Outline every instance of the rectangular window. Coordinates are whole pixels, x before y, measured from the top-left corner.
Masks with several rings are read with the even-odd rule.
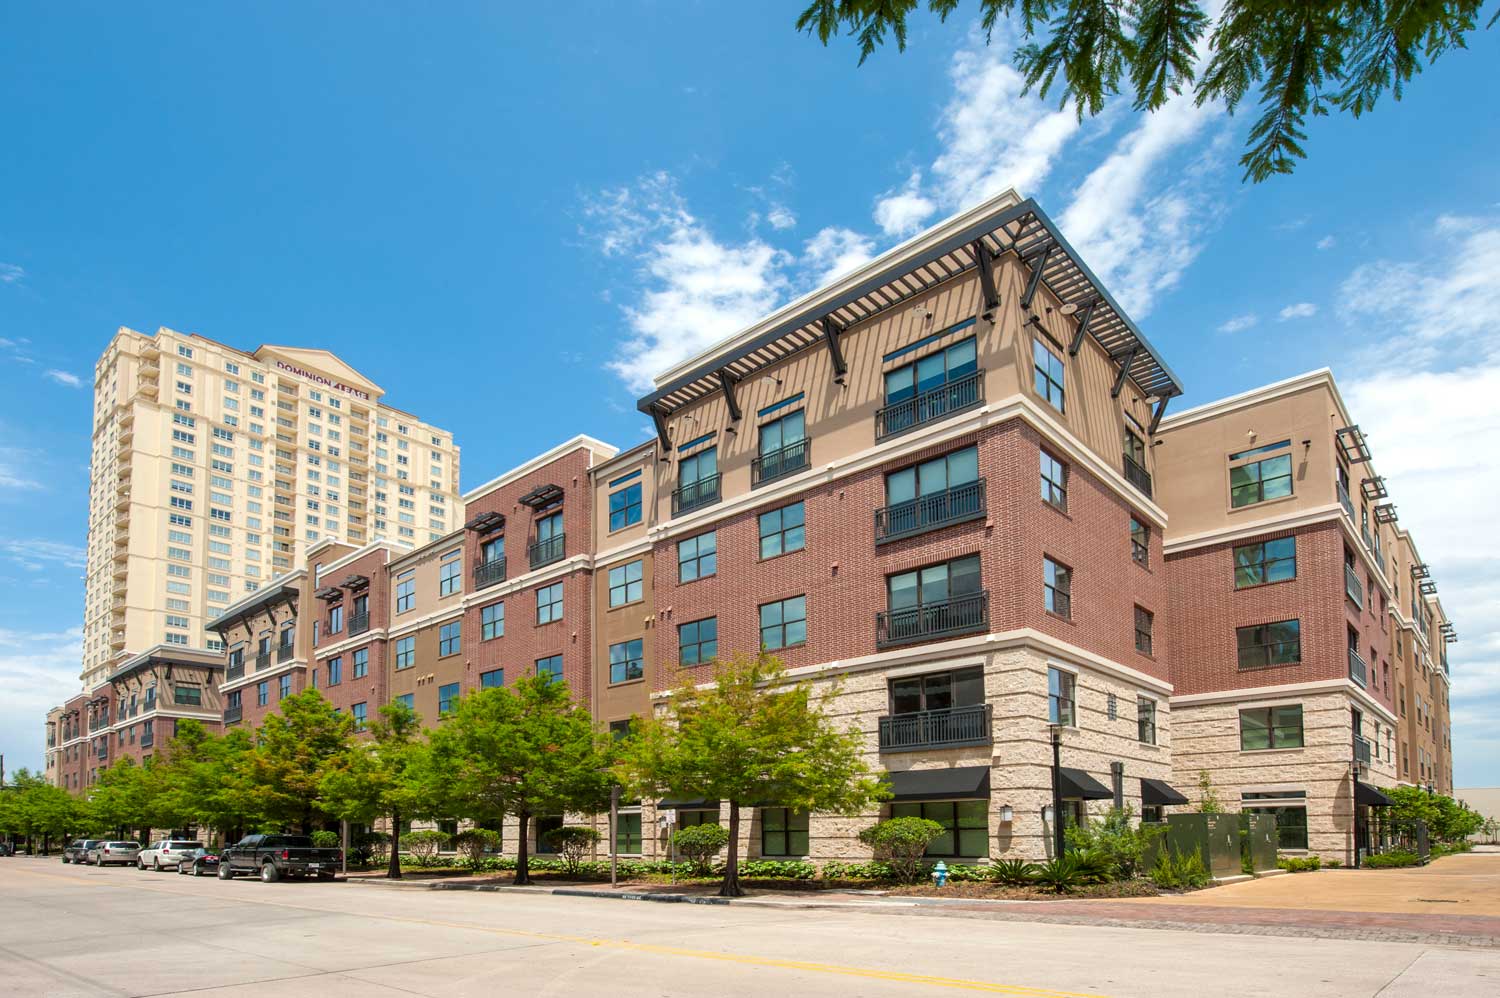
[[[759,609],[760,641],[763,649],[772,650],[804,644],[806,640],[806,620],[805,595],[761,605]]]
[[[1076,726],[1076,711],[1075,700],[1076,678],[1072,673],[1053,667],[1048,668],[1049,704],[1049,723],[1067,726]]]
[[[643,600],[643,560],[636,560],[621,566],[611,568],[608,573],[609,593],[609,607],[616,607]]]
[[[618,855],[639,855],[642,850],[641,814],[637,812],[617,814],[616,825],[615,850]]]
[[[1052,559],[1044,557],[1044,605],[1046,610],[1067,619],[1071,619],[1071,569]]]
[[[805,546],[805,519],[804,502],[799,502],[761,514],[758,519],[759,529],[760,557],[766,559],[782,554],[802,550]]]
[[[460,590],[461,582],[462,564],[461,551],[456,550],[442,557],[440,569],[440,596],[447,596],[456,593]]]
[[[414,709],[414,695],[410,693],[398,695],[394,698],[393,702],[401,705],[409,710]]]
[[[537,625],[563,620],[563,586],[560,582],[536,589],[537,605]]]
[[[344,609],[342,606],[334,606],[329,609],[328,628],[327,633],[330,635],[341,633],[343,629]]]
[[[1274,582],[1289,580],[1296,577],[1296,537],[1286,537],[1273,540],[1236,546],[1233,553],[1236,588],[1244,588]]]
[[[438,709],[440,715],[445,715],[449,713],[456,707],[460,694],[460,683],[450,683],[440,686]]]
[[[717,656],[717,617],[712,617],[679,625],[679,663],[683,666],[698,665],[713,661]]]
[[[609,493],[609,530],[614,531],[640,522],[642,518],[642,485],[639,480],[625,487]]]
[[[611,683],[620,683],[643,678],[643,639],[632,639],[627,641],[611,645],[609,649]]]
[[[1133,561],[1144,566],[1149,564],[1149,542],[1150,534],[1149,527],[1132,515],[1130,519],[1130,530],[1131,552]]]
[[[461,621],[454,621],[440,626],[439,658],[458,654],[461,649]]]
[[[415,581],[414,570],[397,577],[396,588],[396,610],[398,614],[410,610],[414,604]]]
[[[787,808],[763,807],[761,811],[761,854],[765,856],[788,857],[809,855],[809,814],[805,811],[795,811]]]
[[[497,688],[504,685],[504,669],[495,669],[487,671],[481,673],[479,677],[481,689],[488,688]]]
[[[894,507],[927,499],[930,503],[943,494],[978,481],[979,473],[976,447],[968,447],[923,463],[888,474],[885,479],[885,496],[887,506]],[[962,501],[959,496],[949,499],[950,506]]]
[[[716,531],[706,533],[678,542],[677,551],[679,566],[679,581],[683,583],[716,574]]]
[[[1138,700],[1138,740],[1143,743],[1153,745],[1157,744],[1156,714],[1157,706],[1156,701],[1141,696]]]
[[[1153,654],[1153,626],[1154,622],[1153,613],[1138,606],[1134,608],[1135,628],[1135,647],[1138,652],[1147,655]]]
[[[1043,500],[1064,512],[1067,508],[1067,466],[1044,450],[1040,450],[1040,493]]]
[[[1230,466],[1231,506],[1238,508],[1285,496],[1292,495],[1292,456],[1288,453],[1260,459],[1256,461]],[[1254,455],[1290,448],[1288,440],[1228,456],[1230,463]]]
[[[365,730],[367,723],[367,702],[360,702],[351,705],[351,715],[355,721],[354,729],[357,731]]]
[[[936,672],[890,680],[889,686],[890,710],[895,715],[979,705],[985,702],[982,667]]]
[[[331,687],[341,684],[342,678],[342,660],[341,656],[336,656],[326,661],[327,686]]]
[[[360,649],[353,652],[351,657],[352,661],[353,678],[357,679],[366,677],[368,674],[368,649]]]
[[[535,663],[537,676],[547,676],[554,682],[561,681],[563,676],[563,659],[561,655],[556,655],[539,659]]]
[[[197,706],[202,706],[202,691],[200,687],[194,686],[174,686],[174,700],[178,705]]]
[[[1303,708],[1298,704],[1242,709],[1239,713],[1241,751],[1254,751],[1271,749],[1304,748]]]
[[[1063,360],[1040,338],[1036,338],[1033,342],[1034,388],[1036,393],[1060,412],[1064,412],[1064,387],[1065,381]]]
[[[988,856],[988,802],[982,800],[968,801],[909,803],[895,803],[891,805],[891,817],[918,817],[937,822],[944,827],[944,833],[928,843],[925,855],[929,857],[975,858]]]
[[[414,646],[415,636],[406,636],[395,639],[395,669],[400,670],[412,667],[415,663]]]
[[[257,706],[266,706],[269,702],[269,694],[270,686],[268,680],[259,682],[256,689],[257,701]]]
[[[504,602],[485,605],[481,610],[481,634],[482,640],[489,640],[504,636]]]
[[[1289,850],[1307,850],[1308,844],[1307,810],[1304,804],[1293,806],[1242,806],[1242,813],[1253,814],[1268,814],[1275,817],[1279,840],[1277,848]]]
[[[1249,669],[1300,662],[1300,621],[1295,619],[1237,628],[1238,668]]]
[[[717,447],[710,447],[679,460],[678,470],[679,486],[684,487],[702,482],[709,482],[718,476],[717,459]]]
[[[808,449],[806,443],[804,410],[797,410],[763,424],[759,427],[758,456],[754,464],[753,478],[756,483],[766,482],[807,467],[808,463]]]
[[[975,339],[970,337],[920,358],[916,361],[888,371],[884,374],[885,403],[887,407],[968,377],[977,372],[977,355]],[[906,425],[913,425],[923,420],[913,411],[906,421]],[[891,432],[900,427],[888,426],[886,432]]]
[[[957,625],[968,616],[957,604],[961,598],[982,592],[980,558],[975,554],[887,577],[888,610],[892,613],[892,631],[903,629],[898,621],[904,619],[919,632],[928,629],[942,630],[948,625]],[[922,613],[920,608],[931,608],[932,613]],[[899,611],[918,611],[913,614]]]

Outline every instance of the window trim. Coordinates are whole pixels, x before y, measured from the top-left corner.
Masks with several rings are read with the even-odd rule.
[[[606,571],[607,609],[611,611],[636,604],[644,601],[644,558],[639,558],[611,566]],[[639,586],[639,594],[634,599],[630,598],[631,585]],[[631,567],[638,569],[639,577],[633,580],[628,577]],[[617,589],[623,593],[623,599],[619,602],[614,602]],[[617,586],[614,581],[615,572],[621,573],[621,583]]]
[[[764,857],[787,858],[809,856],[811,851],[811,831],[810,812],[779,806],[759,807],[760,839],[760,855]],[[798,833],[804,834],[807,838],[808,851],[799,853],[791,851],[792,836]],[[785,851],[772,851],[767,848],[767,833],[782,835]],[[771,811],[782,812],[782,828],[774,829],[767,829],[766,814]],[[800,816],[800,822],[794,820]]]
[[[1070,728],[1077,728],[1079,711],[1078,698],[1078,672],[1049,661],[1047,668],[1048,723]],[[1055,695],[1051,689],[1051,678],[1054,673],[1067,677],[1070,685],[1071,697],[1066,698],[1070,705],[1069,720],[1063,722],[1060,709],[1055,712],[1057,719],[1053,720],[1054,716],[1053,704],[1062,701],[1061,690]]]
[[[1298,665],[1303,663],[1300,628],[1300,617],[1297,617],[1239,626],[1235,628],[1237,671],[1249,671]],[[1294,660],[1283,662],[1271,662],[1269,650],[1266,655],[1267,661],[1248,665],[1244,663],[1243,653],[1245,649],[1241,644],[1239,636],[1242,632],[1259,628],[1266,628],[1289,623],[1297,623],[1297,656]],[[1269,649],[1279,642],[1267,642],[1250,646],[1254,648]]]
[[[1059,458],[1046,447],[1039,447],[1039,490],[1043,485],[1047,489],[1039,495],[1043,503],[1064,514],[1068,513],[1068,496],[1070,473],[1070,468],[1067,462]],[[1044,460],[1051,460],[1061,471],[1061,484],[1057,483],[1047,477]],[[1052,496],[1053,492],[1060,493],[1061,501],[1056,501]]]
[[[758,561],[764,562],[807,550],[805,499],[799,499],[756,514],[757,534],[758,541],[757,546]],[[785,511],[793,507],[802,507],[802,522],[789,527],[785,526]],[[801,528],[802,533],[800,547],[788,548],[786,544],[787,532]],[[772,514],[779,514],[778,522],[782,525],[769,534],[764,532],[764,519]],[[780,550],[770,555],[765,553],[765,543],[769,536],[779,538]]]
[[[1298,553],[1295,533],[1284,537],[1268,538],[1231,546],[1231,569],[1234,576],[1234,589],[1238,591],[1295,581],[1298,577]],[[1238,553],[1246,548],[1260,548],[1261,560],[1245,565],[1246,570],[1258,568],[1262,577],[1261,581],[1241,583],[1239,578],[1241,569]],[[1265,551],[1266,545],[1282,541],[1292,541],[1292,552],[1290,557],[1268,558]],[[1292,565],[1292,575],[1286,578],[1272,580],[1268,578],[1268,566],[1289,561]]]
[[[1043,605],[1044,613],[1069,622],[1073,620],[1071,612],[1072,608],[1071,587],[1073,568],[1065,563],[1044,553],[1043,580],[1044,591],[1043,596]],[[1066,575],[1066,590],[1061,590],[1054,584],[1049,585],[1047,579],[1047,568],[1049,564]],[[1054,594],[1060,591],[1065,599],[1064,613],[1054,608],[1047,606],[1049,592]],[[1052,601],[1056,607],[1056,595]]]
[[[1046,338],[1041,335],[1034,335],[1033,340],[1032,360],[1033,376],[1031,386],[1035,395],[1060,414],[1066,414],[1066,362],[1060,353],[1054,351]],[[1045,370],[1039,365],[1037,352],[1039,348],[1051,361],[1055,361],[1061,381],[1054,381],[1051,370]],[[1042,391],[1038,386],[1039,377],[1045,382],[1046,390]],[[1055,390],[1056,401],[1052,398]]]
[[[678,663],[680,668],[691,668],[713,663],[717,658],[718,634],[717,615],[710,616],[682,623],[677,625],[678,647]],[[689,627],[698,627],[698,640],[691,642],[683,642],[683,631]],[[702,624],[714,621],[714,635],[712,639],[706,640],[701,637]],[[689,646],[697,649],[695,662],[685,662],[683,652]],[[702,651],[703,646],[711,642],[714,647],[714,655],[704,658]]]
[[[1136,653],[1149,657],[1154,657],[1154,613],[1148,609],[1136,604],[1133,615],[1135,647]],[[1141,630],[1142,616],[1144,614],[1147,627],[1145,631]],[[1146,647],[1142,649],[1141,642],[1143,634],[1145,638]]]
[[[808,621],[806,599],[806,594],[802,593],[768,601],[757,606],[757,620],[759,644],[763,650],[774,651],[805,646],[807,642]],[[783,641],[786,637],[787,619],[784,606],[787,602],[802,599],[802,615],[800,619],[803,625],[803,639],[799,642],[770,646],[765,643],[765,632],[767,628],[763,621],[763,609],[774,605],[783,607],[781,621],[769,626],[781,629]]]
[[[635,637],[608,645],[609,662],[609,684],[612,687],[645,681],[645,654],[643,637]],[[615,679],[615,656],[616,649],[623,649],[619,663],[625,670],[623,678]],[[630,645],[640,645],[639,659],[630,657]],[[638,675],[629,675],[629,666],[635,662],[640,670]]]
[[[677,557],[678,575],[679,585],[684,585],[717,575],[717,527],[689,537],[680,539],[677,543],[675,550]],[[698,552],[684,561],[681,545],[690,541],[701,542],[701,538],[713,536],[714,549],[711,553],[714,560],[713,571],[706,573],[701,572],[702,560],[706,556],[701,549],[701,543],[694,548]],[[685,580],[682,577],[682,567],[689,562],[695,563],[698,573],[694,578]]]

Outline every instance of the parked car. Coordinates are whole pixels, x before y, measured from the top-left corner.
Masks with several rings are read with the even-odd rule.
[[[87,839],[76,839],[69,843],[62,852],[62,863],[84,864],[90,861],[89,852],[99,844],[101,840]]]
[[[258,875],[263,882],[274,882],[284,877],[316,876],[321,879],[332,879],[341,865],[342,853],[338,848],[323,848],[314,846],[309,835],[249,835],[221,852],[217,876],[222,880],[232,879],[236,875]]]
[[[218,854],[204,847],[200,846],[182,857],[177,864],[177,872],[181,875],[187,875],[200,876],[217,871],[220,866],[220,858]]]
[[[203,847],[203,842],[195,840],[162,840],[152,844],[146,849],[141,851],[137,859],[137,867],[142,870],[150,869],[157,872],[170,868],[175,869],[184,857]]]
[[[14,855],[14,848],[8,843],[0,842],[0,857],[4,857]]]
[[[140,844],[133,841],[102,840],[97,842],[88,852],[86,861],[100,867],[113,864],[130,865],[136,862],[140,852]]]

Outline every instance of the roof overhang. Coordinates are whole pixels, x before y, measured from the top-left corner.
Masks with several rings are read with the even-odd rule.
[[[847,277],[775,313],[711,351],[664,375],[653,392],[639,400],[638,409],[659,420],[807,349],[836,338],[838,332],[892,310],[946,282],[976,270],[981,255],[995,258],[1014,252],[1052,294],[1086,323],[1088,332],[1148,397],[1167,398],[1183,394],[1181,383],[1130,318],[1040,207],[1031,198],[1018,202],[1012,197],[994,199],[981,212],[963,214],[892,250]]]

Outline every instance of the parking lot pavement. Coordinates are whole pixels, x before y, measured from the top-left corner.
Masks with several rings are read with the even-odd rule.
[[[42,858],[0,859],[0,993],[23,995],[137,995],[198,994],[338,996],[528,994],[690,995],[762,992],[790,995],[911,995],[940,989],[1047,998],[1068,995],[1173,997],[1234,993],[1237,980],[1253,991],[1308,996],[1430,995],[1437,981],[1445,998],[1493,997],[1500,981],[1500,951],[1425,945],[922,917],[875,910],[797,910],[657,904],[526,894],[371,889],[343,883],[220,881],[116,869],[77,868]]]

